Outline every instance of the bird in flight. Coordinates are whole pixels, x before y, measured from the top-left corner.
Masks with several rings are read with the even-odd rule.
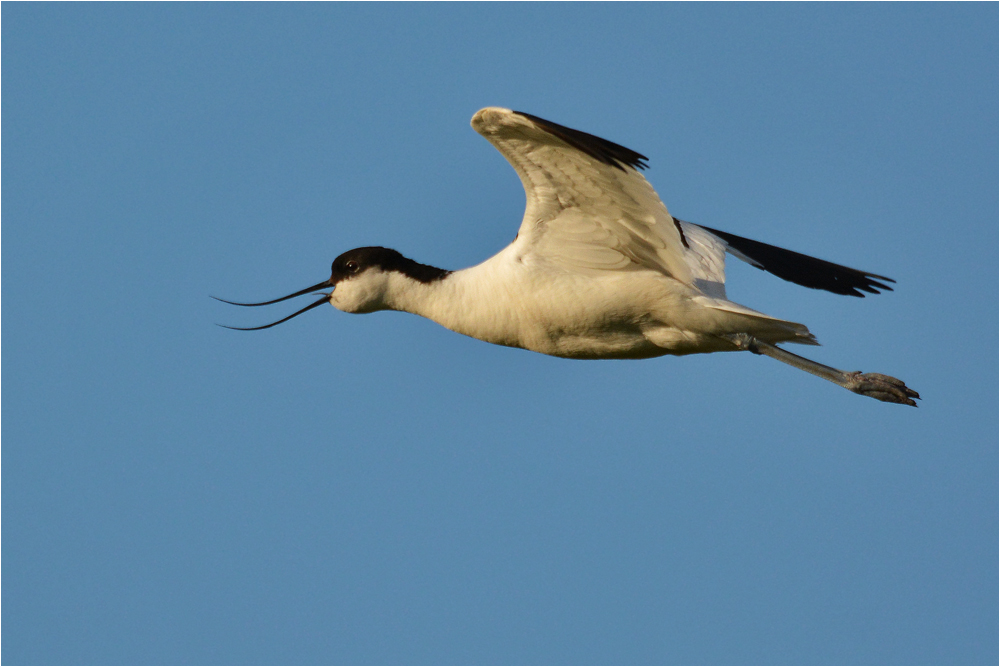
[[[509,246],[477,266],[451,271],[419,263],[388,247],[362,247],[347,251],[333,261],[330,279],[284,297],[257,303],[224,302],[240,306],[265,306],[328,288],[321,298],[282,320],[261,326],[232,329],[257,330],[269,328],[328,302],[341,311],[358,314],[392,309],[426,317],[453,331],[491,343],[574,359],[634,359],[726,351],[745,351],[765,355],[877,400],[914,406],[919,395],[896,378],[878,373],[845,372],[778,348],[778,343],[818,344],[805,325],[769,316],[728,300],[725,291],[725,253],[798,285],[858,297],[890,289],[891,279],[674,218],[642,174],[648,158],[619,144],[521,112],[491,107],[476,112],[470,124],[504,156],[519,175],[526,193],[526,210],[516,237]]]

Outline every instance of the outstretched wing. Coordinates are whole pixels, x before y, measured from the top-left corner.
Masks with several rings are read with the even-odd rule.
[[[522,181],[528,201],[517,239],[534,257],[576,272],[644,269],[658,271],[697,288],[709,297],[725,299],[725,253],[729,254],[784,279],[804,286],[857,297],[890,289],[891,278],[851,268],[674,218],[639,171],[646,168],[646,156],[612,142],[521,112],[492,107],[479,110],[471,120],[472,127],[489,140],[512,165]]]
[[[598,271],[643,269],[656,270],[691,285],[695,277],[685,255],[688,244],[680,225],[669,213],[654,190],[638,170],[645,167],[645,157],[618,144],[523,113],[501,108],[485,108],[476,113],[471,122],[472,127],[490,141],[511,164],[521,179],[527,198],[525,214],[518,233],[518,241],[536,257],[573,271],[590,270]]]
[[[724,243],[727,252],[759,269],[766,271],[785,280],[810,288],[825,290],[836,294],[864,297],[864,293],[879,294],[881,290],[893,291],[892,287],[880,281],[895,283],[892,278],[855,269],[736,235],[682,221],[677,222],[686,230],[699,227]]]

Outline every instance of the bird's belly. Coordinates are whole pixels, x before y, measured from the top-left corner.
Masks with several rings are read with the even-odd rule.
[[[548,355],[581,359],[638,359],[705,351],[704,336],[684,325],[683,320],[675,321],[659,315],[663,311],[678,313],[684,310],[685,297],[669,280],[657,275],[647,277],[639,273],[611,275],[603,279],[575,276],[562,283],[550,283],[533,292],[535,300],[520,319],[519,346]]]
[[[553,317],[555,309],[549,311],[549,317],[530,319],[520,327],[516,345],[536,352],[559,357],[581,359],[640,359],[678,353],[677,350],[692,342],[690,333],[657,323],[651,323],[645,314],[611,309],[595,311],[582,307],[562,317]]]
[[[517,280],[476,280],[467,298],[442,300],[443,308],[430,317],[452,330],[490,343],[521,348],[553,356],[581,359],[637,359],[708,351],[703,329],[691,326],[683,316],[687,309],[686,288],[659,274],[636,272],[583,275],[526,272],[516,275]]]
[[[491,321],[480,319],[476,321],[487,326],[453,327],[455,331],[494,344],[521,348],[552,356],[580,359],[637,359],[654,357],[672,353],[646,335],[644,328],[635,318],[610,316],[606,313],[593,316],[583,308],[573,312],[556,309],[548,309],[544,316],[525,316],[514,309],[507,311],[507,317],[499,317]]]
[[[536,344],[525,345],[527,349],[553,356],[576,359],[640,359],[661,356],[670,352],[655,344],[640,333],[621,331],[595,332],[591,331],[586,333],[564,333],[552,336]]]

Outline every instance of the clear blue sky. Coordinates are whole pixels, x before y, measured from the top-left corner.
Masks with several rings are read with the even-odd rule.
[[[3,663],[997,663],[998,466],[998,56],[996,4],[783,5],[86,5],[5,3],[2,8],[3,288]],[[455,269],[481,262],[512,240],[523,211],[523,193],[513,170],[467,123],[477,108],[509,106],[614,140],[651,157],[648,177],[676,216],[893,277],[897,291],[861,300],[803,289],[741,265],[730,268],[730,296],[748,306],[808,324],[826,346],[806,351],[835,367],[897,374],[925,397],[918,410],[862,398],[768,359],[735,353],[629,362],[573,362],[487,345],[402,313],[349,316],[326,307],[265,333],[232,332],[214,324],[251,325],[290,313],[294,303],[248,311],[211,301],[209,294],[240,300],[272,298],[324,280],[334,256],[359,245],[386,245],[422,262]]]

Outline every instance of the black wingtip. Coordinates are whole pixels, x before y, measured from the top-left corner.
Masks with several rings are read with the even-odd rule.
[[[602,163],[624,171],[626,166],[639,170],[648,168],[648,157],[618,144],[585,132],[566,127],[525,112],[513,111],[517,114],[530,120],[545,130],[568,144]]]
[[[895,290],[892,287],[879,281],[885,281],[895,283],[895,280],[886,277],[859,271],[867,282],[854,284],[852,288],[854,290],[848,295],[863,298],[867,295],[856,290],[860,290],[869,294],[881,294],[881,290],[891,292]]]
[[[768,244],[698,225],[713,235],[721,239],[737,254],[750,259],[755,267],[773,274],[780,278],[806,287],[828,291],[836,294],[863,298],[868,294],[879,294],[883,291],[894,291],[888,283],[896,284],[894,279],[881,275],[855,269]]]

